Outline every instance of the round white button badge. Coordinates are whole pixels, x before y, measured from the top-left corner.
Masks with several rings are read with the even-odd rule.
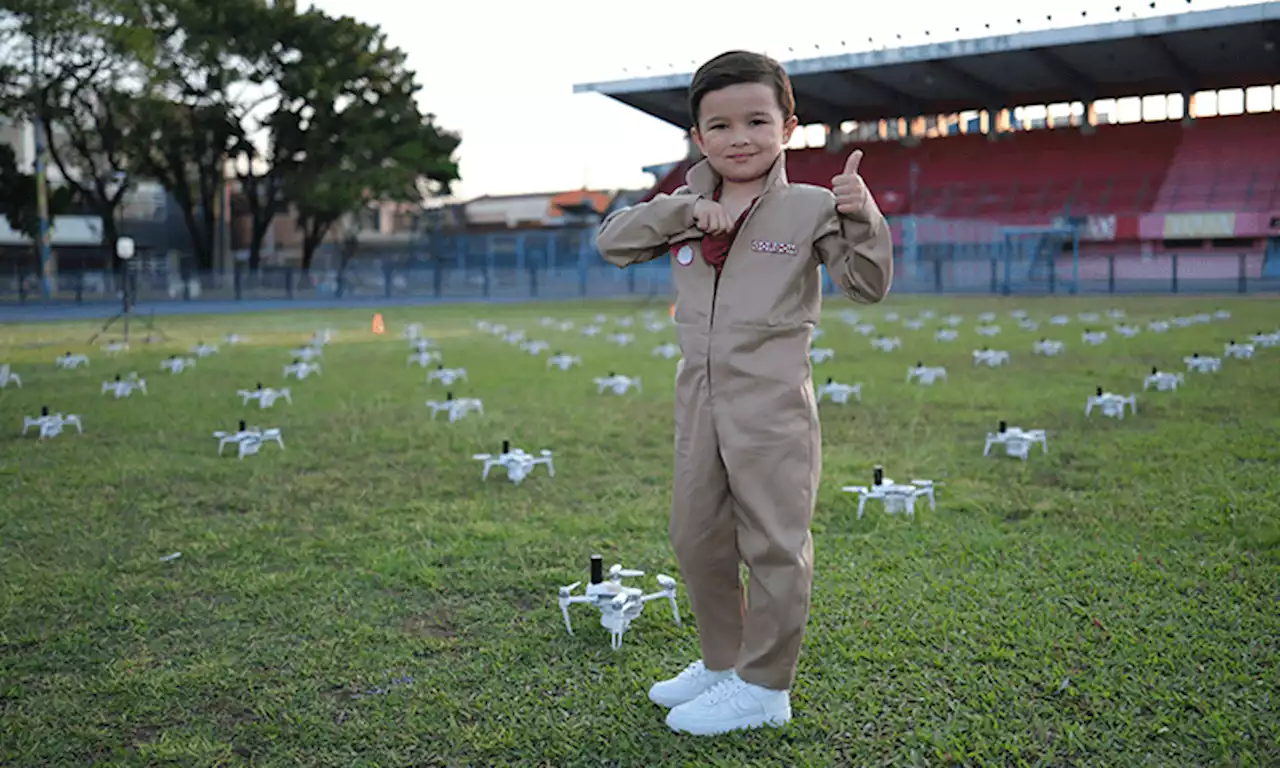
[[[683,266],[687,266],[691,264],[693,260],[693,250],[691,246],[686,244],[684,245],[677,251],[676,258],[677,263]]]

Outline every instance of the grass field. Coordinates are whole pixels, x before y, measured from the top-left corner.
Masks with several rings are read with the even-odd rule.
[[[674,361],[649,355],[675,332],[638,329],[631,348],[538,326],[542,315],[578,321],[655,309],[619,303],[386,309],[387,335],[371,335],[369,310],[161,319],[171,343],[135,348],[115,360],[84,344],[96,324],[37,324],[0,328],[3,355],[25,384],[1,390],[3,506],[0,523],[0,763],[7,766],[154,765],[390,766],[597,765],[1278,765],[1280,749],[1280,348],[1259,349],[1253,361],[1224,360],[1220,374],[1191,374],[1176,393],[1141,392],[1151,365],[1180,370],[1187,353],[1220,354],[1225,340],[1280,328],[1280,307],[1269,299],[894,299],[869,309],[830,299],[820,345],[838,351],[814,376],[864,384],[862,404],[822,405],[826,465],[814,529],[817,563],[813,610],[788,727],[708,740],[671,734],[645,689],[698,656],[694,622],[679,629],[658,601],[637,620],[616,653],[589,608],[575,605],[575,637],[565,633],[555,589],[583,578],[592,552],[630,567],[679,575],[666,535],[670,492]],[[483,399],[486,415],[432,422],[424,402],[445,390],[409,366],[401,328],[417,321],[470,380],[451,389]],[[867,481],[876,462],[892,477],[939,480],[938,507],[907,518],[871,505],[861,521],[842,485]],[[323,326],[339,330],[318,377],[291,383],[294,402],[266,411],[241,407],[236,389],[281,383],[288,352]],[[1083,346],[1077,312],[1114,307],[1138,323],[1226,307],[1233,319]],[[496,450],[505,437],[518,447],[555,451],[556,478],[537,472],[518,487],[498,476],[482,484],[472,453]],[[1049,453],[1026,461],[982,457],[983,436],[999,421],[1049,431]],[[243,460],[218,456],[212,434],[241,420],[282,428],[286,445]],[[564,374],[473,327],[481,318],[523,329],[586,362]],[[159,359],[233,331],[249,338],[176,377],[160,373]],[[42,406],[83,416],[85,431],[42,442],[17,427]],[[912,317],[925,308],[966,316],[957,343],[935,343],[936,319],[917,332],[881,319],[890,310]],[[1119,421],[1083,415],[1094,386],[1138,394],[1137,416]],[[839,320],[847,308],[903,338],[903,349],[883,354]],[[119,400],[99,393],[102,380],[133,370],[147,378],[151,394]],[[643,394],[598,397],[592,379],[611,370],[644,378]],[[917,361],[949,367],[950,381],[930,387],[904,385],[906,368]],[[1007,314],[1019,306],[1041,321],[1060,311],[1074,315],[1068,327],[1021,331]],[[969,352],[986,344],[1013,354],[1006,368],[974,368]],[[977,313],[999,311],[1003,333],[991,340],[974,334]],[[55,370],[51,360],[67,349],[90,354],[89,369]],[[1061,358],[1032,357],[1031,344],[1042,335],[1067,342]]]

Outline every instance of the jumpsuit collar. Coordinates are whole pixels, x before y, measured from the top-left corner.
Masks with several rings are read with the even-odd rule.
[[[693,166],[686,174],[686,184],[691,192],[704,198],[712,198],[720,186],[722,177],[711,167],[709,160],[704,158]],[[760,196],[776,188],[784,187],[788,185],[784,150],[776,160],[766,177],[765,184]]]

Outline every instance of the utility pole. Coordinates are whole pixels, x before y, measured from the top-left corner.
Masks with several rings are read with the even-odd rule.
[[[39,35],[39,11],[36,12],[32,33],[32,51],[33,67],[32,84],[35,103],[33,126],[35,156],[34,160],[37,203],[37,213],[39,221],[38,241],[36,245],[40,263],[42,294],[45,299],[51,298],[53,270],[50,249],[48,200],[45,149],[45,135],[43,119],[43,98],[41,78],[41,65]]]

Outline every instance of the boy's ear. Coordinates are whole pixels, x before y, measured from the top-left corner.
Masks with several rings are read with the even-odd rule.
[[[785,120],[783,125],[782,142],[785,146],[790,141],[794,131],[798,126],[798,118],[794,115]]]

